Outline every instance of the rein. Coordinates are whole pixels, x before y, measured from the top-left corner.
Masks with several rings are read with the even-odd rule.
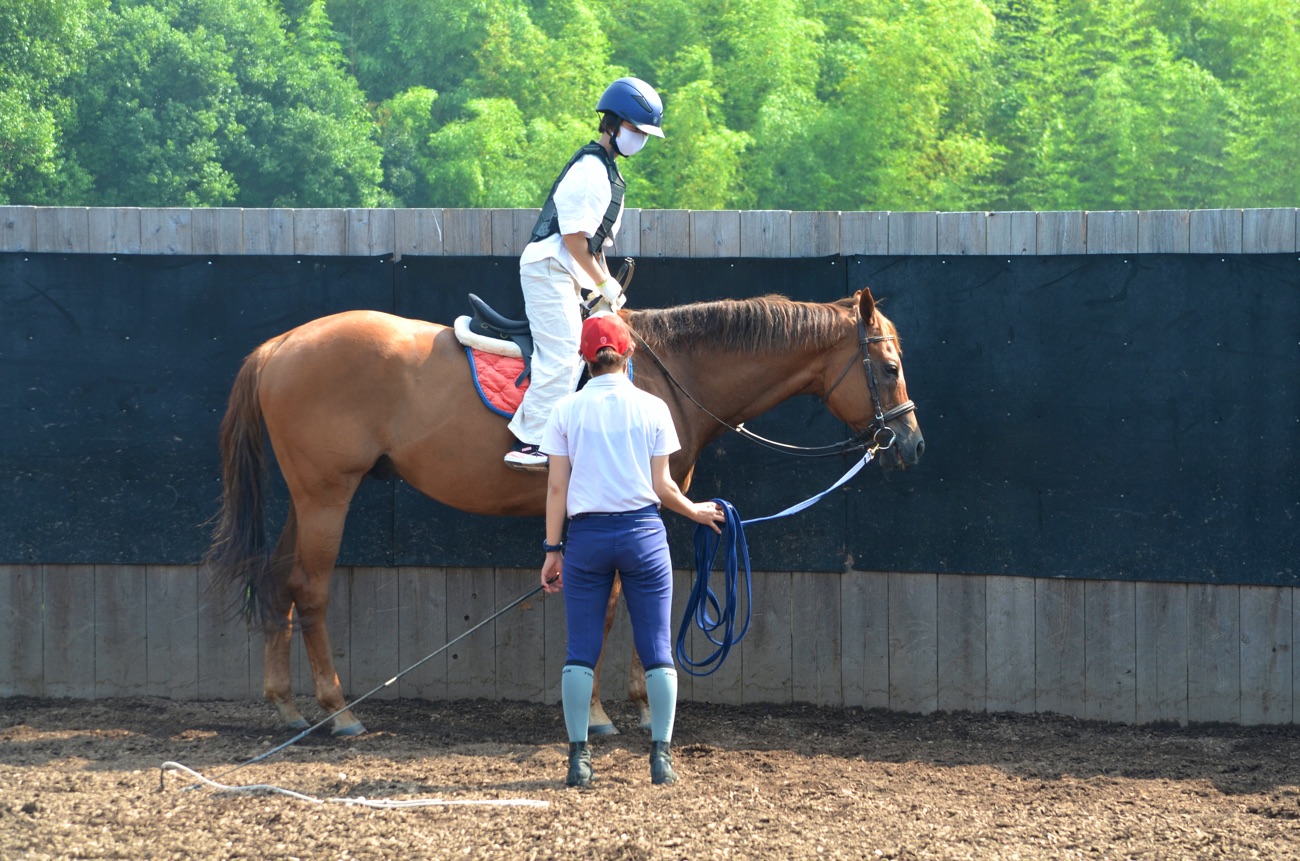
[[[802,457],[825,457],[870,450],[873,455],[877,451],[891,449],[897,434],[887,423],[915,410],[914,401],[908,400],[886,411],[882,410],[876,375],[870,361],[868,344],[897,339],[895,335],[868,335],[859,309],[855,308],[855,320],[858,333],[858,351],[849,361],[833,383],[821,397],[823,405],[859,359],[864,369],[873,406],[874,417],[872,423],[868,428],[841,442],[818,446],[802,446],[770,440],[745,428],[743,422],[734,425],[718,416],[698,401],[673,375],[664,363],[639,334],[629,328],[639,347],[645,351],[655,365],[671,383],[697,407],[720,425],[772,450]]]

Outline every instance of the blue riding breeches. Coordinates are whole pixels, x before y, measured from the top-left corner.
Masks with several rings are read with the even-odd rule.
[[[607,606],[616,570],[620,576],[633,631],[634,644],[645,668],[672,667],[671,627],[672,567],[664,524],[654,505],[641,510],[620,514],[576,515],[569,524],[563,568],[563,590],[567,623],[567,663],[594,667],[601,655]]]

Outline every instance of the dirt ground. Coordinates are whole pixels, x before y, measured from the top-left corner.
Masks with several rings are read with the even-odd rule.
[[[647,742],[625,704],[608,707],[624,734],[595,742],[596,785],[590,791],[564,788],[566,749],[559,706],[489,702],[366,702],[358,711],[371,733],[347,742],[312,736],[259,764],[224,772],[290,737],[270,727],[270,708],[260,703],[182,703],[143,698],[100,701],[0,699],[0,858],[551,859],[851,858],[855,859],[1300,858],[1300,732],[1292,728],[1124,728],[1051,716],[899,715],[850,709],[682,704],[673,748],[681,782],[670,788],[649,784]],[[321,798],[523,801],[545,806],[433,806],[389,810],[307,801],[280,794],[241,794],[191,786],[194,779],[159,766],[173,760],[229,785],[270,784]]]

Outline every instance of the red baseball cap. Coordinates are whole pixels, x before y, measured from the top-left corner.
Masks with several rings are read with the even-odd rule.
[[[604,347],[610,347],[620,354],[625,354],[632,346],[631,332],[622,319],[616,314],[606,313],[589,317],[584,321],[581,334],[580,353],[586,361],[594,361],[599,350]]]

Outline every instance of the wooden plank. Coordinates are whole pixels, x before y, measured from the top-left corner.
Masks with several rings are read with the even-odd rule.
[[[544,630],[545,644],[542,701],[549,704],[561,703],[561,678],[567,655],[567,633],[563,592],[551,595],[546,595],[541,601],[544,618]]]
[[[432,655],[448,642],[447,627],[448,616],[446,570],[440,567],[404,567],[398,569],[398,663],[404,669],[423,661],[399,680],[399,694],[403,699],[414,698],[443,701],[447,695],[447,651]]]
[[[545,622],[542,598],[538,595],[522,603],[498,619],[495,627],[496,679],[497,696],[503,699],[533,701],[542,700],[546,684],[545,639]],[[497,569],[495,590],[500,607],[532,591],[538,584],[539,571],[532,569]]]
[[[841,244],[840,235],[840,212],[819,212],[793,211],[790,218],[790,256],[799,258],[832,256],[840,253]]]
[[[293,210],[294,254],[312,256],[338,256],[346,253],[347,215],[346,210],[336,209],[311,208]]]
[[[739,646],[733,645],[723,662],[708,676],[695,676],[693,688],[694,694],[698,701],[731,705],[738,705],[744,702],[744,648],[743,641]],[[692,655],[698,658],[712,653],[717,647],[707,641],[697,627],[694,632]],[[713,572],[712,587],[720,599],[725,598],[723,573],[720,569]],[[738,622],[744,611],[744,599],[742,595],[737,611]],[[714,638],[721,638],[723,630],[714,633]]]
[[[987,253],[991,255],[1011,255],[1011,212],[988,212],[987,216],[986,233],[986,243]]]
[[[1017,211],[1009,213],[1011,225],[1010,230],[1010,255],[1034,255],[1038,253],[1037,227],[1038,223],[1036,213],[1025,211]]]
[[[147,686],[147,634],[148,630],[146,572],[145,566],[113,565],[96,565],[94,584],[95,601],[94,618],[95,677],[93,694],[98,697],[135,696],[145,693]]]
[[[350,255],[373,257],[394,254],[396,249],[395,219],[394,210],[387,208],[360,208],[346,210],[346,238],[345,243],[346,253]]]
[[[892,255],[937,255],[937,212],[890,212],[889,217],[889,230],[888,253]]]
[[[1032,713],[1035,707],[1035,581],[1029,577],[989,576],[986,580],[986,652],[987,680],[985,709],[990,712]]]
[[[1192,253],[1241,253],[1243,241],[1243,212],[1239,209],[1226,209],[1224,210],[1192,210],[1189,217],[1190,249]]]
[[[1085,710],[1085,586],[1082,580],[1037,579],[1035,591],[1035,711],[1082,717]]]
[[[695,575],[695,570],[675,568],[672,607],[674,657],[678,665],[678,683],[679,701],[693,700],[695,677],[686,671],[680,664],[680,660],[676,652],[676,638],[684,619],[686,605],[689,598]]]
[[[1188,721],[1187,687],[1188,611],[1188,586],[1181,583],[1142,583],[1136,583],[1136,701],[1135,722],[1141,724],[1157,722],[1175,722],[1185,726]]]
[[[621,213],[619,225],[612,248],[607,253],[607,257],[612,261],[616,258],[631,256],[635,257],[640,255],[640,227],[642,210],[638,208],[625,208]]]
[[[1138,215],[1136,211],[1126,210],[1124,211],[1106,211],[1086,212],[1085,219],[1086,253],[1091,254],[1127,254],[1136,253],[1138,249]]]
[[[352,569],[351,588],[351,611],[349,623],[351,653],[350,686],[356,696],[362,695],[388,682],[405,667],[400,662],[400,605],[401,597],[398,574],[394,568],[357,566]],[[377,699],[396,699],[400,692],[396,683],[384,687],[373,696]]]
[[[141,254],[192,254],[191,210],[187,208],[151,208],[140,210],[141,230]]]
[[[841,253],[845,255],[885,255],[889,253],[889,222],[890,212],[841,212],[840,219]]]
[[[194,565],[175,565],[171,566],[146,566],[146,673],[145,694],[188,702],[197,698],[199,669],[197,644],[199,595],[199,573]]]
[[[986,623],[986,577],[975,575],[941,574],[936,579],[937,679],[937,708],[946,711],[984,712],[986,708],[987,680]]]
[[[690,232],[691,252],[693,257],[735,257],[740,255],[741,249],[740,224],[740,212],[731,210],[690,211]]]
[[[0,697],[44,695],[43,663],[44,579],[41,565],[0,565]]]
[[[528,244],[540,210],[497,209],[491,211],[492,251],[493,256],[519,257]]]
[[[1053,212],[1039,212],[1036,217],[1037,255],[1055,255],[1082,254],[1086,252],[1085,227],[1084,213],[1079,211],[1057,211]]]
[[[1289,253],[1297,251],[1297,210],[1293,208],[1277,208],[1273,209],[1248,209],[1243,212],[1243,228],[1242,251],[1246,253]]]
[[[740,213],[740,255],[745,257],[760,258],[784,258],[790,256],[790,231],[791,213],[787,210],[769,210],[767,211],[745,211]]]
[[[294,253],[294,214],[292,209],[280,208],[253,208],[242,210],[241,221],[243,253],[250,255],[290,255]]]
[[[22,206],[6,205],[0,207],[0,252],[23,251],[35,251],[37,234],[36,206]]]
[[[448,209],[443,211],[443,254],[451,256],[475,256],[492,254],[492,224],[491,211],[483,209]]]
[[[987,234],[988,213],[980,212],[939,212],[937,216],[937,246],[939,254],[958,255],[983,255],[988,253]]]
[[[447,693],[448,699],[496,698],[494,654],[495,638],[492,624],[487,624],[448,649]],[[492,615],[495,607],[495,576],[492,568],[466,568],[447,570],[447,631],[449,640],[461,635]]]
[[[90,209],[88,217],[88,251],[92,253],[111,254],[139,254],[141,249],[141,221],[140,209],[132,207],[106,207]]]
[[[89,210],[85,207],[37,207],[36,212],[36,251],[46,253],[85,253],[89,247]]]
[[[931,714],[937,707],[937,579],[935,574],[919,574],[890,572],[889,576],[889,676],[890,710]]]
[[[1188,210],[1143,210],[1138,212],[1138,252],[1143,253],[1188,253],[1190,249],[1190,218]]]
[[[685,258],[691,256],[690,239],[690,212],[685,210],[642,210],[640,229],[641,257],[664,257]]]
[[[395,260],[405,255],[440,256],[443,252],[443,224],[444,214],[443,209],[421,208],[419,209],[404,209],[395,211]]]
[[[824,573],[795,572],[792,576],[792,620],[807,620],[793,636],[791,653],[793,666],[791,685],[792,701],[838,706],[843,704],[840,610],[842,606],[839,575]]]
[[[259,630],[254,636],[243,619],[236,615],[228,595],[205,588],[199,591],[197,655],[198,659],[198,676],[197,695],[199,699],[254,699],[262,696],[262,663],[263,639]],[[255,676],[251,660],[253,649],[257,652]]]
[[[336,672],[340,680],[344,698],[348,700],[354,699],[370,689],[357,683],[352,667],[352,659],[357,650],[353,648],[352,639],[354,632],[351,622],[353,617],[353,588],[355,576],[352,567],[340,566],[335,568],[331,578],[329,602],[326,618],[332,656]],[[299,673],[296,688],[314,693],[314,681],[310,671],[310,658],[299,635],[296,639],[302,644],[302,669]]]
[[[789,572],[753,572],[753,610],[750,628],[741,643],[741,655],[743,667],[742,701],[746,703],[788,703],[792,701],[792,681],[795,676],[792,638],[794,629],[793,580]]]
[[[889,577],[881,572],[861,572],[848,568],[841,578],[841,598],[842,686],[844,693],[844,705],[888,709],[889,702]]]
[[[1293,692],[1292,589],[1283,587],[1242,585],[1240,591],[1241,724],[1291,724],[1294,715]]]
[[[191,211],[192,254],[238,255],[243,253],[243,212],[237,208],[196,208]]]
[[[1085,583],[1085,701],[1084,718],[1129,724],[1136,720],[1136,600],[1135,583],[1126,581],[1090,580]]]
[[[43,572],[45,581],[44,602],[45,614],[42,645],[45,696],[87,698],[95,696],[96,633],[95,628],[95,567],[90,565],[45,565]]]
[[[1196,583],[1188,586],[1188,719],[1193,722],[1238,722],[1240,718],[1240,653],[1239,587]]]

